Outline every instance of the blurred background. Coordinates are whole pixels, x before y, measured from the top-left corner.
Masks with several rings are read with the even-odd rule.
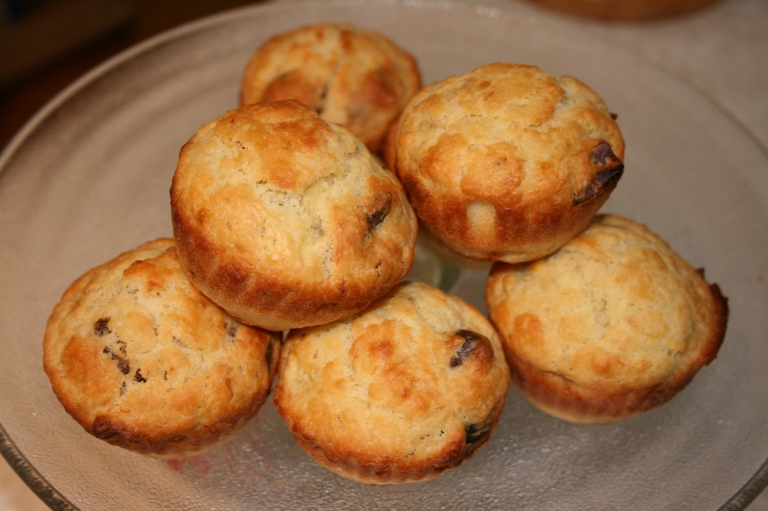
[[[263,0],[0,0],[0,150],[32,115],[51,98],[73,81],[95,66],[123,50],[149,37],[189,21],[222,11],[250,4],[259,3]]]
[[[90,69],[130,46],[175,26],[221,11],[266,1],[262,0],[0,0],[0,150],[32,115],[57,93]],[[607,19],[646,19],[684,13],[714,3],[719,0],[530,0],[544,8]]]

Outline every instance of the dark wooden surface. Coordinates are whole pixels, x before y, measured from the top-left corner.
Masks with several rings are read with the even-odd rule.
[[[178,25],[219,12],[263,1],[259,0],[29,0],[23,4],[30,4],[25,15],[12,20],[7,13],[0,27],[0,44],[5,43],[0,51],[0,150],[9,141],[37,110],[73,81],[103,61],[141,41]]]

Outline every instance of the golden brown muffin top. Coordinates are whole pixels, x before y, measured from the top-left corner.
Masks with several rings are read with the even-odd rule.
[[[242,77],[240,96],[241,104],[288,99],[295,99],[311,106],[325,119],[343,125],[355,134],[374,152],[378,153],[386,128],[420,86],[419,70],[413,57],[387,37],[375,31],[344,24],[322,24],[299,27],[271,38],[256,50],[247,64]]]
[[[601,98],[579,80],[566,76],[558,78],[531,65],[492,63],[426,86],[413,97],[402,114],[392,141],[394,145],[394,169],[405,185],[420,218],[433,232],[462,254],[472,258],[513,262],[529,260],[551,253],[585,225],[616,184],[623,169],[624,143],[618,126]]]
[[[496,63],[482,66],[471,71],[424,87],[413,99],[398,128],[399,145],[404,149],[397,154],[397,170],[403,173],[418,172],[432,180],[459,189],[473,199],[513,206],[521,200],[521,195],[555,197],[562,195],[570,202],[583,196],[600,166],[594,159],[605,159],[609,154],[593,156],[600,142],[608,143],[615,158],[622,159],[624,155],[623,139],[603,100],[593,91],[577,79],[567,76],[558,78],[531,65]]]
[[[242,325],[199,292],[181,271],[172,239],[160,239],[142,245],[90,270],[74,282],[64,294],[50,316],[44,339],[44,366],[57,396],[67,410],[89,433],[116,445],[148,454],[176,455],[194,451],[237,428],[254,415],[268,394],[279,354],[280,340],[276,335]]]
[[[404,282],[360,314],[327,325],[292,331],[286,339],[274,396],[276,405],[296,437],[322,464],[347,477],[372,483],[393,483],[432,477],[458,464],[486,441],[502,409],[509,382],[508,370],[499,338],[492,326],[475,308],[459,299],[421,282]]]
[[[180,260],[196,285],[211,298],[244,322],[276,331],[330,321],[358,311],[391,289],[411,268],[418,224],[404,191],[394,174],[383,168],[360,141],[343,128],[319,118],[313,109],[294,100],[240,106],[201,128],[182,149],[171,189],[172,219]]]
[[[486,295],[490,316],[502,336],[511,356],[540,371],[560,376],[577,386],[595,389],[606,395],[687,382],[694,372],[714,359],[723,340],[727,315],[727,304],[716,285],[708,285],[702,275],[645,226],[615,215],[598,215],[587,229],[551,256],[531,263],[515,265],[495,264],[489,277]]]

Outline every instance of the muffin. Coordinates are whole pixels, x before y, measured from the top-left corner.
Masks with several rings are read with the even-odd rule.
[[[45,369],[56,395],[66,410],[88,433],[111,444],[144,454],[163,457],[179,457],[197,452],[239,430],[258,410],[268,395],[279,357],[280,339],[276,334],[242,325],[199,292],[181,270],[172,239],[160,239],[144,244],[86,272],[67,289],[48,320],[43,347]]]
[[[552,253],[585,227],[611,194],[623,172],[624,142],[617,124],[601,98],[579,80],[566,76],[558,78],[534,66],[502,63],[492,63],[426,86],[413,97],[400,116],[395,132],[389,139],[395,147],[386,149],[391,165],[402,181],[419,218],[427,229],[452,250],[467,258],[486,261],[523,262],[536,259]]]
[[[361,313],[330,324],[292,331],[287,336],[282,353],[274,395],[274,402],[300,446],[321,465],[341,476],[367,484],[392,484],[432,479],[448,469],[458,466],[487,442],[502,412],[509,383],[509,373],[499,338],[489,321],[471,305],[424,283],[405,281]]]
[[[535,262],[515,264],[494,263],[486,286],[486,300],[491,320],[500,332],[507,354],[513,381],[525,397],[542,410],[556,417],[576,423],[604,423],[621,420],[661,405],[679,393],[703,367],[715,359],[724,337],[728,313],[727,301],[716,284],[708,285],[701,270],[696,270],[646,227],[624,218],[612,215],[598,215],[586,229],[554,254]]]
[[[182,267],[200,290],[242,322],[275,331],[326,323],[362,310],[374,300],[384,295],[409,272],[413,262],[418,223],[400,182],[347,129],[321,119],[310,106],[291,100],[240,106],[204,126],[182,148],[171,186],[171,207],[173,230]]]
[[[288,99],[299,100],[313,107],[324,119],[343,125],[364,142],[373,153],[379,153],[386,128],[420,86],[420,75],[415,58],[381,33],[346,24],[332,24],[328,23],[301,27],[274,36],[256,50],[248,62],[242,76],[240,95],[241,104]]]

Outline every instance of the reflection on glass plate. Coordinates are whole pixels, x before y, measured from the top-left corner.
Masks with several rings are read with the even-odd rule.
[[[7,148],[0,162],[0,367],[2,454],[52,507],[90,509],[536,509],[741,509],[767,483],[768,409],[762,400],[768,384],[766,247],[768,243],[768,157],[724,115],[687,86],[612,44],[563,26],[508,12],[503,2],[480,8],[449,1],[284,2],[245,9],[181,28],[135,48],[86,76],[45,108]],[[112,447],[85,434],[56,401],[41,365],[41,340],[47,316],[63,290],[85,270],[151,238],[170,235],[168,190],[179,149],[197,128],[235,105],[240,74],[250,53],[271,34],[307,23],[331,20],[345,21],[380,30],[416,54],[426,83],[493,61],[532,63],[556,74],[573,74],[595,89],[617,114],[627,144],[625,176],[604,209],[648,224],[695,266],[705,267],[709,281],[717,282],[730,298],[732,312],[727,337],[718,359],[669,404],[623,423],[605,426],[574,426],[539,413],[511,390],[502,420],[487,446],[467,463],[432,482],[374,489],[339,478],[317,466],[293,441],[270,402],[240,434],[205,454],[183,461],[158,461]],[[486,267],[449,260],[435,268],[429,242],[420,247],[419,277],[450,289],[481,308]]]

